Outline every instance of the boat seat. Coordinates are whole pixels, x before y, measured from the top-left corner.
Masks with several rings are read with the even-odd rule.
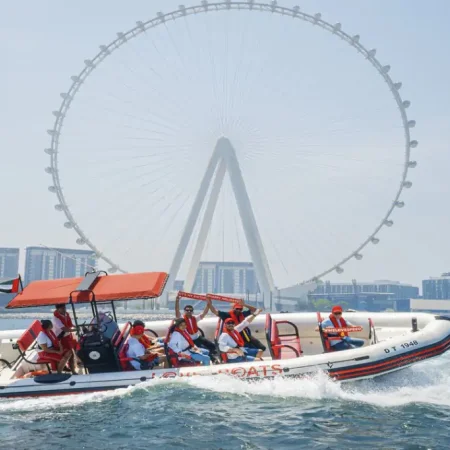
[[[130,364],[131,358],[127,357],[127,352],[129,347],[128,340],[132,326],[132,322],[126,322],[120,334],[115,337],[112,342],[119,365],[122,371],[128,371],[135,370],[133,366]]]
[[[116,332],[114,336],[113,335],[112,344],[115,349],[116,349],[117,353],[119,353],[128,337],[132,326],[131,322],[126,322],[122,330],[123,331]]]
[[[124,371],[133,371],[136,369],[129,362],[133,359],[128,357],[127,358],[127,353],[129,346],[128,342],[124,342],[118,354],[118,358],[121,370]]]
[[[294,323],[284,320],[277,321],[272,318],[270,314],[266,314],[266,321],[265,330],[270,352],[273,360],[288,359],[299,357],[301,356],[303,352],[301,348],[300,339],[298,328]],[[281,334],[278,325],[281,324],[288,325],[292,330],[292,332],[285,334]]]
[[[35,365],[45,365],[50,374],[52,370],[56,370],[57,366],[56,362],[52,360],[46,358],[42,356],[38,353],[38,357],[36,361],[31,361],[26,358],[26,352],[32,349],[40,332],[43,331],[40,320],[35,320],[16,342],[15,347],[19,352],[21,358],[30,364]]]

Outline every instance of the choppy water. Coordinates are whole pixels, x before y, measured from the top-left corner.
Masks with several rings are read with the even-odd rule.
[[[6,400],[0,400],[0,448],[23,450],[37,446],[47,449],[216,449],[375,449],[450,449],[450,353],[435,360],[425,362],[404,371],[375,380],[349,384],[333,383],[322,374],[307,380],[277,380],[252,383],[226,377],[218,377],[170,380],[154,380],[132,388],[103,393],[83,394],[77,396]]]

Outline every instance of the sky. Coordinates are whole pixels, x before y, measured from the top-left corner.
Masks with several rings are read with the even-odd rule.
[[[223,135],[229,137],[236,150],[275,282],[283,287],[326,270],[355,249],[374,230],[388,208],[400,181],[403,160],[402,131],[398,111],[384,83],[367,62],[334,36],[288,18],[256,13],[223,13],[191,17],[148,32],[116,52],[97,69],[81,89],[70,110],[61,136],[60,175],[67,203],[82,228],[102,251],[127,270],[168,270],[183,227],[215,143]],[[0,135],[1,167],[0,186],[4,199],[0,229],[0,246],[76,247],[74,231],[63,228],[64,215],[55,211],[56,197],[48,191],[52,178],[43,171],[50,161],[43,150],[49,146],[48,130],[61,101],[60,94],[70,87],[70,77],[83,69],[83,61],[96,55],[99,44],[108,44],[118,31],[127,31],[136,23],[179,7],[177,1],[80,1],[73,3],[43,0],[5,3],[0,18],[0,43],[3,65],[0,75]],[[414,186],[404,193],[405,208],[393,211],[394,226],[379,233],[380,244],[363,249],[364,259],[346,264],[343,275],[331,274],[326,279],[345,281],[391,279],[420,285],[421,280],[450,270],[449,210],[450,124],[450,31],[448,27],[450,4],[436,0],[426,9],[422,1],[315,1],[302,1],[302,12],[321,12],[324,19],[340,23],[349,34],[360,34],[363,45],[376,49],[380,61],[391,65],[392,79],[402,82],[401,96],[412,102],[407,115],[418,122],[411,135],[420,142],[411,157],[419,163],[409,176]],[[202,257],[209,260],[247,260],[249,256],[230,181],[226,178]],[[193,246],[191,242],[180,276],[184,276]]]

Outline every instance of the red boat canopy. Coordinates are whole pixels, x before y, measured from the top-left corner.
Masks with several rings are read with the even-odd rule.
[[[88,289],[94,292],[96,302],[119,301],[137,299],[156,298],[162,294],[168,277],[168,273],[160,272],[149,272],[145,273],[124,274],[94,277]],[[78,289],[85,278],[72,278],[31,282],[5,308],[14,308],[35,307],[69,303],[70,293]],[[73,303],[85,303],[93,300],[92,294],[88,291],[73,293],[72,298]]]

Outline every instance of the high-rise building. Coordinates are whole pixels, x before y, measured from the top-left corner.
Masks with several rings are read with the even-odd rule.
[[[26,247],[25,278],[25,285],[32,281],[75,277],[82,276],[87,272],[96,267],[96,262],[95,253],[89,250],[70,249],[34,247]]]
[[[200,262],[196,275],[193,292],[200,293],[248,294],[254,294],[259,292],[259,288],[254,270],[253,263],[249,262]]]
[[[19,248],[0,248],[0,278],[10,278],[18,276],[19,264],[19,255],[20,251]]]
[[[450,299],[450,273],[443,273],[441,277],[431,277],[428,279],[422,281],[422,290],[424,299],[428,299],[443,300]]]
[[[386,280],[381,280],[369,282],[360,282],[354,279],[352,282],[344,283],[332,283],[327,281],[318,285],[316,289],[309,294],[309,298],[312,300],[323,298],[328,300],[335,304],[340,303],[346,304],[349,307],[357,309],[367,309],[371,311],[378,311],[390,308],[400,311],[410,311],[410,299],[417,298],[419,292],[419,288],[414,286],[396,281]]]

